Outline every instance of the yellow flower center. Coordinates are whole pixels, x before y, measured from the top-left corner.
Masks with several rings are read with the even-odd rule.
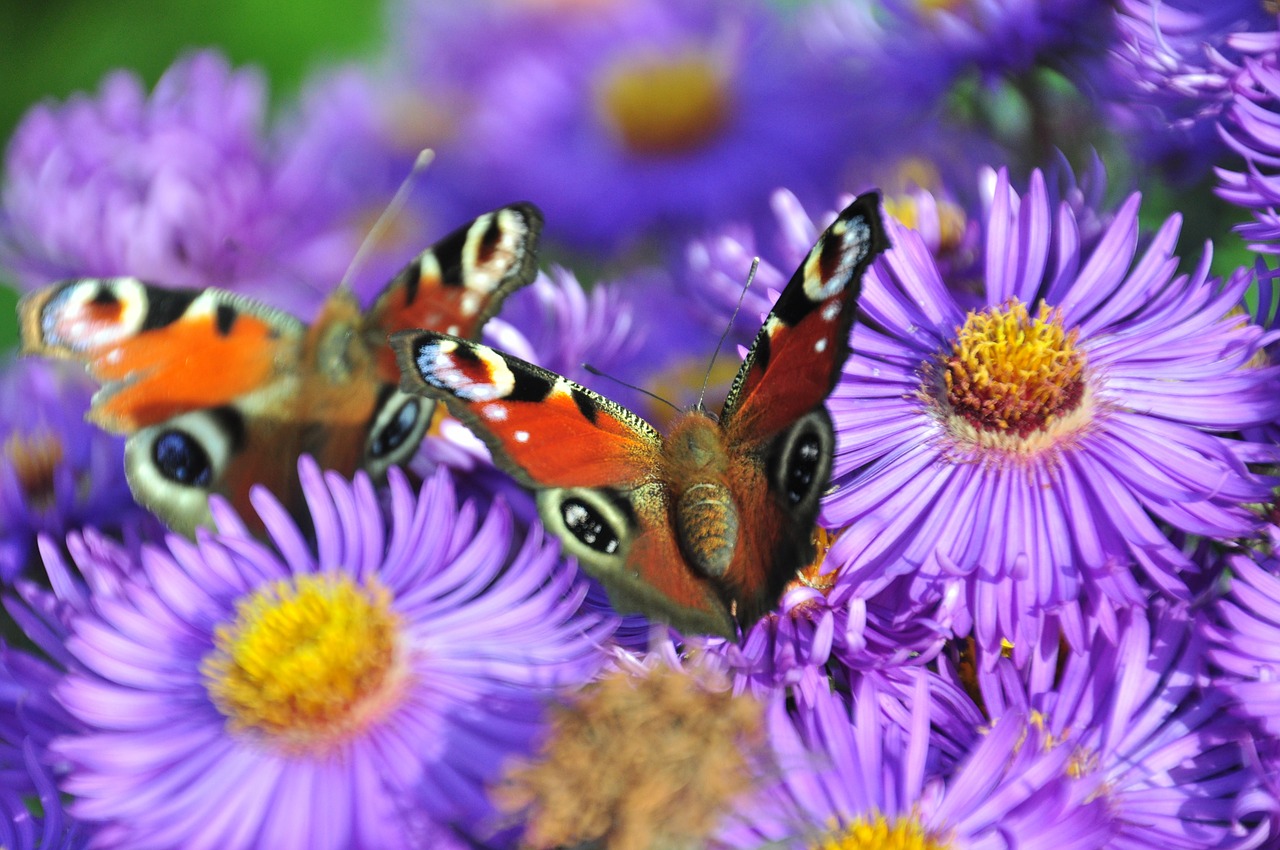
[[[961,10],[968,4],[968,0],[917,0],[918,7],[926,14],[936,13],[940,11],[956,11]]]
[[[374,581],[363,587],[345,573],[323,573],[274,582],[237,602],[235,622],[219,626],[215,633],[215,650],[205,657],[201,666],[209,694],[234,730],[256,730],[289,749],[317,750],[348,739],[388,712],[398,701],[405,678],[397,642],[401,621],[391,609],[389,593]]]
[[[38,431],[28,434],[13,432],[4,442],[2,451],[15,473],[18,484],[30,506],[39,509],[47,508],[53,504],[55,497],[54,482],[56,470],[64,460],[64,445],[55,433],[48,431]]]
[[[936,251],[939,255],[945,255],[958,249],[962,244],[966,233],[967,219],[963,208],[951,201],[940,198],[936,202],[936,212],[939,230],[939,244]],[[899,196],[886,196],[883,202],[884,211],[908,229],[920,230],[921,213],[917,196],[905,193]]]
[[[1025,305],[1015,299],[1000,307],[970,312],[949,353],[925,366],[926,380],[934,385],[932,396],[940,406],[951,432],[961,439],[985,447],[1017,451],[1036,451],[1086,423],[1089,409],[1084,352],[1075,347],[1078,331],[1065,329],[1059,312],[1042,303],[1036,318],[1031,318]]]
[[[696,150],[718,134],[730,116],[730,99],[723,71],[707,54],[691,53],[677,58],[649,56],[626,59],[615,64],[605,75],[598,91],[598,106],[605,121],[615,132],[628,151],[643,156],[666,156]]]
[[[810,844],[810,850],[947,850],[951,843],[946,838],[929,834],[914,816],[890,821],[882,815],[875,815],[870,818],[861,818],[836,830],[816,843]]]
[[[807,587],[818,591],[826,597],[836,585],[837,569],[823,573],[826,557],[836,538],[836,534],[824,528],[819,527],[815,529],[814,539],[816,546],[815,554],[810,563],[799,570],[794,578],[787,586],[784,593],[798,587]],[[817,599],[812,599],[793,607],[789,613],[793,617],[803,616],[810,609],[818,606]]]

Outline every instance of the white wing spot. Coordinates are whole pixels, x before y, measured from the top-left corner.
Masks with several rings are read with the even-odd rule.
[[[513,435],[516,441],[520,443],[524,443],[528,442],[530,436],[527,431],[517,430]]]
[[[482,409],[482,414],[484,418],[490,421],[497,422],[505,421],[508,417],[508,410],[506,406],[498,403],[491,403],[485,405]]]
[[[476,315],[480,308],[482,301],[482,297],[474,292],[465,292],[461,300],[460,307],[462,314],[469,317]]]
[[[825,351],[827,347],[827,341],[825,338],[821,338],[816,341],[814,347],[814,351],[819,354]]]
[[[840,315],[841,309],[841,305],[839,301],[834,301],[822,309],[821,316],[825,321],[832,322]]]

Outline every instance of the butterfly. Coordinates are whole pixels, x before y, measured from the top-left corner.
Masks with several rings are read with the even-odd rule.
[[[564,377],[489,347],[432,330],[403,330],[390,338],[404,375],[402,389],[445,401],[450,411],[487,444],[497,464],[536,493],[540,517],[584,569],[603,584],[615,609],[665,621],[683,632],[734,636],[774,608],[786,585],[814,556],[813,536],[820,499],[829,484],[834,446],[833,426],[824,405],[850,352],[849,337],[864,274],[876,256],[888,248],[877,192],[856,198],[821,236],[783,290],[748,351],[718,418],[698,405],[680,415],[665,437],[636,413]]]
[[[250,486],[262,484],[298,517],[306,515],[295,464],[300,454],[310,453],[322,467],[349,475],[362,468],[377,479],[413,454],[427,430],[435,404],[399,389],[400,374],[387,334],[407,328],[431,327],[462,337],[474,336],[510,293],[534,280],[542,214],[530,204],[514,204],[481,216],[439,240],[400,271],[365,312],[347,286],[336,288],[310,326],[288,313],[222,289],[166,289],[129,277],[74,279],[50,285],[21,299],[19,311],[23,353],[82,361],[100,384],[87,418],[109,431],[126,435],[125,472],[135,499],[176,531],[191,535],[197,526],[212,524],[207,497],[217,492],[248,518]]]

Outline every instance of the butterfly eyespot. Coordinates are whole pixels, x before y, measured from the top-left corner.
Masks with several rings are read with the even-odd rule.
[[[206,487],[211,483],[213,472],[209,455],[191,435],[175,428],[162,432],[154,443],[152,448],[153,462],[162,476],[172,482],[185,486]]]
[[[431,420],[434,404],[424,397],[405,393],[392,386],[388,386],[383,389],[381,398],[375,410],[366,443],[363,467],[375,478],[380,479],[390,466],[405,462],[416,450],[424,436]]]
[[[174,530],[190,534],[195,526],[209,523],[208,495],[222,485],[224,475],[233,458],[245,448],[246,424],[243,415],[233,406],[224,406],[184,414],[157,425],[140,430],[125,442],[125,471],[136,500],[155,513]]]
[[[547,529],[560,538],[565,553],[573,555],[588,572],[609,572],[621,569],[624,565],[634,520],[626,503],[611,497],[607,491],[587,488],[562,489],[553,488],[540,491],[538,495],[539,512]]]
[[[798,420],[778,441],[770,467],[774,489],[791,509],[803,513],[816,509],[817,503],[829,482],[833,449],[833,433],[829,417],[824,409],[820,409]]]

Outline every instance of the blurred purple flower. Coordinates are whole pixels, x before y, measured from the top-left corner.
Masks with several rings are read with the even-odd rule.
[[[219,54],[201,51],[180,59],[163,75],[149,96],[136,76],[123,71],[107,76],[96,96],[75,95],[64,104],[43,104],[29,111],[14,134],[7,153],[0,219],[0,258],[28,289],[60,278],[127,274],[171,286],[218,286],[242,292],[307,316],[337,281],[347,259],[318,279],[302,279],[316,264],[303,256],[313,239],[323,239],[335,216],[336,199],[317,197],[316,186],[328,185],[313,173],[308,191],[299,192],[295,175],[281,183],[280,167],[265,129],[266,94],[263,79],[251,70],[233,70]]]
[[[903,113],[936,111],[943,96],[966,74],[976,73],[989,83],[1000,77],[1013,77],[1046,65],[1078,76],[1077,67],[1097,62],[1104,51],[1110,23],[1107,16],[1111,4],[1097,0],[1067,0],[1047,3],[1040,0],[981,0],[958,3],[924,3],[907,0],[827,0],[815,6],[804,32],[824,55],[853,67],[860,77],[887,87],[877,95],[904,102],[897,106]]]
[[[1274,36],[1277,23],[1276,11],[1255,0],[1121,0],[1114,11],[1117,37],[1107,68],[1093,80],[1109,106],[1112,126],[1129,141],[1140,158],[1159,165],[1172,176],[1191,180],[1200,179],[1206,166],[1223,152],[1215,124],[1232,96],[1232,78],[1246,54],[1256,51],[1269,32]]]
[[[313,550],[277,501],[261,491],[254,497],[274,549],[255,539],[223,502],[213,509],[220,532],[143,551],[139,571],[120,582],[120,553],[101,556],[78,546],[77,565],[92,587],[101,568],[116,589],[83,597],[66,641],[70,669],[57,696],[88,731],[58,738],[52,749],[71,765],[63,789],[74,796],[73,813],[99,824],[103,844],[186,848],[404,846],[425,835],[446,847],[453,829],[480,829],[491,810],[483,792],[508,754],[527,751],[540,727],[543,701],[554,687],[583,683],[600,667],[607,623],[573,617],[585,589],[536,533],[513,542],[509,513],[494,504],[481,522],[471,505],[458,506],[447,474],[436,475],[417,496],[394,470],[385,512],[366,477],[350,482],[305,462],[299,467],[317,539]],[[49,567],[56,587],[68,569],[57,558]]]
[[[539,274],[532,284],[512,294],[504,305],[501,317],[496,317],[484,328],[484,338],[488,343],[611,396],[614,384],[601,385],[597,378],[583,368],[585,363],[610,376],[626,375],[632,368],[632,360],[643,345],[649,328],[638,325],[627,281],[601,282],[586,290],[571,271],[553,265],[548,274]]]
[[[1228,146],[1244,160],[1239,170],[1223,167],[1215,168],[1219,184],[1216,191],[1220,197],[1252,213],[1254,220],[1237,226],[1236,231],[1248,242],[1251,250],[1273,254],[1280,253],[1280,54],[1273,53],[1255,60],[1246,60],[1242,69],[1233,81],[1230,101],[1225,108],[1219,129]]]
[[[416,66],[413,85],[447,117],[433,124],[444,190],[478,211],[514,197],[535,197],[548,216],[547,238],[598,251],[636,242],[653,235],[686,235],[716,222],[762,211],[769,191],[781,184],[803,191],[836,172],[854,99],[832,88],[830,76],[766,3],[701,0],[682,4],[642,0],[628,3],[603,3],[550,13],[539,4],[486,2],[465,10],[426,3],[409,4],[400,14],[405,61]],[[478,54],[451,63],[461,44],[478,45]]]
[[[28,566],[37,535],[48,534],[61,539],[73,528],[89,525],[115,530],[140,526],[148,515],[134,503],[124,476],[123,440],[105,433],[84,421],[94,386],[78,365],[24,358],[4,364],[0,373],[0,476],[0,583],[8,584]]]
[[[32,802],[37,803],[39,808],[30,805],[19,785],[10,783],[7,776],[0,783],[0,846],[8,850],[78,850],[89,846],[92,833],[85,825],[77,821],[66,812],[54,780],[47,767],[40,762],[35,746],[28,740],[21,745],[22,766],[25,781],[31,785]]]
[[[1177,215],[1165,223],[1136,262],[1138,197],[1126,201],[1092,251],[1082,251],[1074,215],[1066,205],[1051,211],[1043,176],[1035,172],[1028,195],[1018,196],[1001,173],[984,229],[986,265],[983,309],[965,313],[946,289],[921,238],[890,221],[892,249],[872,268],[861,302],[851,358],[829,404],[838,434],[833,490],[823,505],[828,527],[852,526],[838,538],[833,557],[850,560],[860,582],[910,574],[916,601],[932,597],[965,576],[965,611],[983,651],[996,653],[1005,638],[1022,654],[1039,639],[1044,616],[1052,614],[1073,646],[1086,646],[1089,623],[1147,599],[1131,564],[1154,586],[1173,596],[1188,596],[1183,575],[1200,570],[1161,530],[1161,523],[1197,535],[1226,539],[1252,534],[1259,522],[1247,505],[1268,500],[1271,480],[1250,473],[1245,464],[1275,457],[1275,448],[1230,437],[1278,417],[1277,369],[1252,367],[1263,330],[1229,313],[1249,283],[1247,273],[1223,283],[1208,276],[1208,257],[1190,274],[1176,275]],[[957,630],[970,628],[958,613]]]

